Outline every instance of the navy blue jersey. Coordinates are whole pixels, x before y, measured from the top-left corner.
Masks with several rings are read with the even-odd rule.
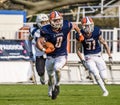
[[[55,51],[49,54],[46,55],[51,56],[56,56],[67,55],[67,38],[68,34],[72,28],[72,24],[66,20],[63,21],[63,26],[61,30],[58,32],[53,31],[51,25],[47,25],[42,27],[41,30],[41,36],[45,37],[45,40],[50,42],[54,44],[55,48]]]
[[[86,37],[86,32],[85,34],[84,30],[81,30],[81,32],[83,35],[85,39],[84,40],[82,43],[84,51],[84,55],[92,54],[96,54],[100,52],[101,52],[101,48],[99,40],[99,37],[101,34],[100,28],[99,28],[95,26],[94,29],[94,31],[93,31],[91,36],[89,37],[90,38]]]

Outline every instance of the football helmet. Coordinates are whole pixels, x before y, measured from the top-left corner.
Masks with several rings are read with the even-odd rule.
[[[89,34],[94,31],[94,23],[91,17],[85,17],[81,20],[83,31],[84,29],[85,33]]]
[[[61,14],[62,13],[57,12],[59,11],[54,11],[52,12],[51,12],[49,16],[50,24],[54,29],[58,29],[62,28],[63,24],[63,18]]]
[[[45,14],[38,14],[36,18],[36,23],[39,28],[40,28],[45,25],[49,24],[49,19],[47,15]]]

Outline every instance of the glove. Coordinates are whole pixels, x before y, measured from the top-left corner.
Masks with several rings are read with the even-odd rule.
[[[88,70],[88,68],[87,64],[85,60],[82,60],[81,62],[85,68],[86,69]]]
[[[54,45],[50,42],[45,42],[44,46],[42,47],[44,47],[43,52],[44,50],[46,54],[51,53],[55,50],[55,49]]]
[[[77,32],[76,35],[76,39],[81,42],[84,40],[84,36],[82,34]]]
[[[112,57],[109,57],[109,63],[112,64],[113,64],[113,60]]]
[[[84,36],[82,35],[83,34],[79,35],[79,40],[81,43],[84,39]]]
[[[49,48],[48,47],[45,51],[46,54],[51,53],[56,49]]]

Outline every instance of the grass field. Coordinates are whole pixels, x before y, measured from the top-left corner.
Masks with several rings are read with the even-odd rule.
[[[0,105],[120,105],[120,85],[107,85],[107,89],[108,89],[110,93],[109,96],[105,97],[102,96],[102,92],[98,86],[99,85],[61,85],[61,92],[57,99],[55,100],[51,100],[47,95],[47,85],[11,85],[0,85]]]

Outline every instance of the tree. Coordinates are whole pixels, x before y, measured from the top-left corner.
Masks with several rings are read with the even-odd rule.
[[[12,9],[16,5],[17,7],[18,5],[18,10],[20,5],[21,6],[22,6],[20,9],[26,10],[28,14],[28,16],[31,15],[38,14],[36,13],[42,12],[47,10],[51,10],[56,8],[68,5],[78,4],[77,3],[81,4],[85,3],[84,4],[90,3],[101,2],[98,0],[28,0],[30,1],[26,0],[3,0],[4,3],[3,2],[2,8],[5,9],[4,5],[5,5],[6,1],[7,2],[13,3],[11,4],[14,5],[14,6],[11,6],[10,9]],[[6,9],[9,9],[9,6],[5,6],[8,8]]]

